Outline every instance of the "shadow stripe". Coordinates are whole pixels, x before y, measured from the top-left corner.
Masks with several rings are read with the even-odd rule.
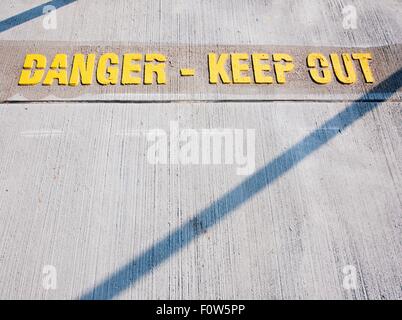
[[[180,250],[204,232],[208,228],[212,227],[241,205],[295,166],[305,158],[310,155],[366,114],[379,106],[380,102],[365,103],[369,94],[383,93],[388,100],[402,85],[402,69],[400,69],[342,111],[327,121],[322,125],[248,178],[207,207],[198,213],[186,223],[179,227],[171,234],[161,239],[144,252],[122,267],[100,283],[78,298],[82,300],[93,299],[112,299]],[[341,129],[338,131],[324,129],[333,127]]]

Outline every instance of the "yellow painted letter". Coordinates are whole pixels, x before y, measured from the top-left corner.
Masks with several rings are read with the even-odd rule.
[[[351,56],[351,55],[346,53],[342,54],[342,57],[343,63],[345,67],[346,74],[344,74],[338,54],[334,53],[333,52],[330,56],[332,63],[334,72],[339,82],[345,84],[352,84],[356,82],[356,74]]]
[[[73,59],[73,63],[72,68],[69,84],[72,86],[77,86],[79,82],[83,85],[88,85],[92,84],[95,63],[95,59],[96,55],[94,54],[89,54],[86,60],[85,55],[81,54],[75,54]]]
[[[104,85],[113,84],[113,85],[117,83],[118,74],[118,70],[117,66],[111,66],[118,64],[118,62],[119,58],[117,54],[113,53],[105,53],[99,58],[97,70],[97,80],[100,84]],[[108,63],[110,63],[109,67]]]
[[[353,59],[358,60],[364,76],[366,83],[374,83],[374,78],[372,74],[372,72],[370,68],[369,63],[368,61],[372,59],[372,57],[370,53],[353,53],[352,55]]]
[[[146,63],[145,65],[144,74],[145,72],[144,79],[144,84],[152,84],[153,82],[153,73],[157,74],[156,75],[156,80],[157,84],[166,84],[165,63],[161,63],[160,62],[164,62],[166,61],[166,57],[164,55],[160,54],[146,54],[145,57],[146,62],[151,62],[156,61],[160,63],[154,64],[152,63]]]
[[[18,85],[34,85],[39,83],[42,79],[45,71],[46,65],[46,56],[39,54],[27,54],[24,62],[23,69],[19,81]],[[32,71],[35,67],[32,77],[31,75]],[[35,64],[36,62],[36,66],[34,66]]]
[[[261,60],[266,60],[266,62],[269,58],[269,55],[265,53],[253,53],[252,56],[253,69],[255,82],[258,84],[268,84],[273,83],[273,77],[264,75],[263,71],[270,71],[270,65],[266,64],[260,64]]]
[[[209,76],[209,82],[212,84],[216,84],[218,81],[218,76],[219,76],[223,83],[231,83],[231,81],[225,69],[225,65],[228,58],[228,54],[224,53],[219,56],[218,61],[216,58],[216,54],[214,53],[210,53],[208,54]]]
[[[289,72],[293,70],[294,68],[294,64],[292,63],[293,59],[291,55],[285,54],[277,53],[279,54],[273,54],[273,61],[278,62],[283,61],[287,62],[286,64],[276,63],[275,62],[274,68],[278,84],[282,84],[286,83],[285,72]]]
[[[43,85],[52,85],[54,79],[57,79],[59,85],[66,85],[68,84],[67,73],[67,55],[65,54],[56,54],[53,60],[49,70],[42,84]]]
[[[319,84],[326,84],[330,83],[332,78],[330,70],[328,69],[329,65],[329,63],[325,56],[319,53],[312,53],[308,55],[307,59],[307,63],[308,67],[313,69],[308,70],[313,81]],[[320,74],[318,70],[317,69],[316,63],[317,59],[319,65],[322,69],[322,77]]]
[[[248,54],[244,53],[232,53],[231,56],[232,73],[233,79],[233,83],[240,84],[246,84],[251,82],[251,80],[249,76],[244,76],[240,73],[250,70],[248,64],[241,63],[241,61],[247,61],[248,59]]]
[[[142,54],[124,54],[123,57],[123,66],[122,79],[121,81],[122,85],[136,84],[140,84],[141,82],[141,78],[132,76],[133,72],[137,73],[141,71],[141,65],[137,64],[132,64],[133,61],[141,61],[142,57]]]

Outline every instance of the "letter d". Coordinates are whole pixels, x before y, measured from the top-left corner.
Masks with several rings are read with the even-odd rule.
[[[25,60],[22,72],[19,81],[18,85],[34,85],[39,83],[42,79],[45,71],[46,63],[46,56],[39,54],[26,54]],[[35,68],[35,62],[36,64],[36,71]],[[33,70],[33,75],[32,73]]]

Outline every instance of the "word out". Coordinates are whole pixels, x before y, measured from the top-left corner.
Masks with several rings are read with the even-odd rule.
[[[329,54],[329,59],[324,55],[320,53],[310,53],[307,58],[307,65],[309,68],[310,75],[313,81],[319,84],[327,84],[332,82],[333,74],[337,81],[343,84],[354,84],[357,80],[357,73],[356,71],[359,65],[366,83],[374,83],[374,78],[368,62],[373,59],[370,53],[343,53],[341,56],[335,53]]]

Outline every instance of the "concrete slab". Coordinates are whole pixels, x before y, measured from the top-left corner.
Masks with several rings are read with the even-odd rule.
[[[338,135],[281,177],[209,227],[193,225],[204,230],[178,252],[174,252],[174,232],[245,179],[235,174],[235,165],[151,165],[147,160],[148,140],[140,133],[156,127],[169,130],[170,121],[178,121],[181,128],[256,128],[256,167],[261,168],[346,107],[344,103],[277,103],[203,104],[48,104],[3,106],[0,110],[2,151],[0,156],[1,228],[0,298],[78,298],[165,237],[171,237],[169,258],[152,268],[142,260],[145,274],[137,279],[134,272],[126,272],[124,282],[130,284],[127,289],[118,281],[112,281],[104,288],[95,292],[95,298],[113,297],[142,299],[261,298],[356,298],[363,299],[400,298],[400,271],[401,145],[400,103],[385,103],[340,133],[338,128],[327,128],[321,132],[323,138],[335,130]],[[354,264],[358,270],[358,290],[344,291],[342,267]],[[44,290],[42,286],[43,265],[55,265],[59,281],[57,290]],[[218,204],[214,209],[217,216],[222,209]],[[183,238],[192,236],[191,232],[182,234]],[[164,254],[155,249],[155,257]]]
[[[402,7],[400,0],[376,0],[220,1],[88,1],[52,0],[57,7],[57,29],[46,29],[42,23],[49,17],[41,14],[47,2],[2,0],[0,15],[0,277],[0,299],[274,299],[286,298],[361,299],[402,299],[401,249],[402,177],[401,77]],[[311,50],[371,50],[375,55],[375,84],[358,84],[349,88],[335,83],[329,87],[305,85],[307,74],[294,74],[292,86],[263,88],[256,86],[207,86],[205,54],[210,50],[248,51],[281,49],[291,50],[302,65],[305,53]],[[119,53],[134,50],[160,49],[169,56],[172,82],[163,88],[147,87],[134,92],[123,86],[78,88],[42,87],[17,87],[24,55],[31,50],[48,54],[114,50]],[[155,128],[169,133],[172,123],[196,132],[220,128],[255,130],[255,171],[247,176],[237,175],[238,164],[151,164],[149,158],[150,143],[145,136]],[[200,79],[179,79],[178,67],[190,67],[190,61],[201,67]],[[345,29],[343,9],[350,4],[356,9],[357,29]],[[355,272],[357,287],[346,289],[343,283],[349,271]],[[55,288],[48,286],[49,274],[56,271]],[[169,140],[168,151],[174,147]]]

